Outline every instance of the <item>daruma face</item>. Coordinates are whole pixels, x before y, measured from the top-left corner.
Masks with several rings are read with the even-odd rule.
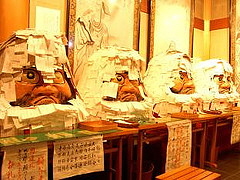
[[[193,94],[195,91],[195,86],[192,79],[187,73],[188,72],[180,71],[179,72],[179,77],[175,77],[173,81],[174,85],[174,86],[170,88],[173,93],[180,94]]]
[[[16,89],[16,102],[11,103],[13,104],[13,105],[25,107],[38,105],[49,104],[53,103],[56,104],[64,104],[73,97],[72,93],[71,88],[67,82],[65,73],[61,70],[56,70],[54,75],[56,76],[53,79],[52,83],[44,83],[44,81],[40,71],[38,71],[34,68],[29,68],[27,69],[23,69],[20,81],[16,81],[15,85]]]
[[[116,73],[115,78],[113,78],[112,77],[111,82],[118,83],[118,89],[117,96],[116,100],[123,102],[136,101],[142,101],[143,99],[143,97],[141,95],[138,87],[140,84],[139,80],[130,80],[128,74],[128,72],[125,72],[121,73]]]
[[[229,76],[227,77],[222,74],[220,75],[214,75],[213,79],[216,84],[218,85],[220,95],[221,94],[231,93],[231,77]]]

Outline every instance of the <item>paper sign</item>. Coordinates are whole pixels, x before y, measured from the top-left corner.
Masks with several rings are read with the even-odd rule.
[[[240,114],[234,114],[233,117],[233,121],[231,135],[231,144],[239,143],[240,141]]]
[[[61,179],[77,175],[89,173],[91,172],[102,171],[104,170],[104,161],[103,144],[102,137],[101,135],[98,135],[94,136],[83,138],[76,139],[72,140],[58,141],[54,143],[54,151],[53,168],[53,172],[54,176],[53,179]]]
[[[167,172],[185,165],[190,165],[191,157],[192,128],[190,120],[180,120],[182,121],[169,122],[165,124],[167,124],[168,132],[168,139],[166,163],[165,167],[166,171]]]
[[[103,96],[107,96],[109,97],[116,98],[117,96],[118,88],[118,84],[113,82],[107,82],[102,84],[103,92]]]
[[[39,6],[37,6],[36,9],[36,24],[35,26],[37,30],[41,30],[48,31],[54,33],[59,33],[60,31],[60,10],[47,8]],[[47,19],[47,24],[46,22]]]
[[[47,167],[47,144],[45,143],[33,143],[35,144],[20,145],[16,146],[4,147],[3,149],[5,152],[2,169],[2,176],[1,178],[5,180],[22,179],[31,179],[46,180],[48,176]]]
[[[50,73],[54,73],[54,58],[45,56],[46,57],[36,56],[35,55],[35,60],[37,69],[40,71],[42,71]]]

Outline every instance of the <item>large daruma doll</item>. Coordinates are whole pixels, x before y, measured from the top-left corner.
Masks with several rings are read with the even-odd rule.
[[[21,131],[26,128],[30,128],[47,131],[49,129],[63,129],[74,124],[78,121],[83,120],[86,113],[82,102],[74,85],[70,70],[68,59],[66,55],[65,48],[66,40],[63,35],[57,35],[44,32],[40,32],[30,29],[16,31],[8,40],[1,44],[0,49],[0,59],[1,103],[3,107],[1,110],[5,114],[0,118],[3,120],[2,127],[3,128],[2,132],[17,130]]]
[[[146,111],[151,108],[151,103],[145,94],[143,85],[141,75],[144,70],[144,59],[139,55],[137,51],[127,48],[120,47],[114,46],[109,46],[100,49],[93,54],[85,65],[84,70],[81,75],[82,79],[79,81],[77,86],[85,103],[90,113],[94,116],[101,117],[99,118],[108,120],[115,119],[129,119],[133,114],[138,112],[142,114]]]
[[[148,68],[144,76],[144,86],[146,90],[148,96],[154,100],[155,104],[154,108],[154,112],[161,116],[165,116],[172,113],[184,112],[193,113],[197,112],[197,99],[199,99],[198,95],[195,92],[195,85],[192,76],[192,63],[190,57],[186,54],[176,50],[170,50],[165,53],[156,56],[151,59],[148,65]]]
[[[222,111],[227,110],[233,106],[239,101],[239,94],[236,90],[236,87],[233,80],[233,71],[232,67],[226,60],[220,59],[209,59],[195,64],[194,69],[194,79],[196,86],[196,92],[202,97],[203,101],[203,110],[220,110]]]

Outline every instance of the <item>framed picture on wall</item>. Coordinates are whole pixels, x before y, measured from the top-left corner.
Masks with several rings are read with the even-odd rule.
[[[68,9],[69,14],[68,37],[69,43],[68,56],[72,67],[72,71],[75,78],[76,84],[89,56],[98,49],[107,46],[111,46],[115,45],[117,46],[130,48],[138,50],[139,12],[139,0],[69,0]]]
[[[192,0],[175,0],[173,4],[173,0],[152,0],[151,21],[151,30],[150,34],[151,38],[150,47],[150,58],[162,53],[166,52],[170,46],[175,46],[177,50],[190,54],[191,48],[192,40],[191,36],[193,27],[192,28],[193,23],[192,18],[193,14],[192,13]]]
[[[30,5],[29,22],[29,26],[30,28],[34,28],[39,30],[48,31],[54,33],[66,33],[66,26],[67,0],[54,0],[48,1],[50,0],[30,0]]]
[[[240,2],[235,0],[232,0],[231,3],[231,9],[230,20],[231,24],[230,29],[230,51],[230,63],[233,67],[234,79],[237,89],[238,94],[240,91],[240,11],[239,13],[240,7]]]

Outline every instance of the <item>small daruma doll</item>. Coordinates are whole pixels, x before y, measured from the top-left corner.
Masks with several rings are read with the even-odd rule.
[[[1,105],[5,108],[1,111],[6,111],[5,116],[1,117],[3,120],[3,133],[9,129],[22,130],[29,127],[35,130],[44,131],[58,129],[64,129],[71,126],[79,121],[84,119],[87,113],[76,89],[74,85],[70,70],[69,63],[65,51],[65,45],[66,41],[63,35],[55,35],[44,32],[40,32],[28,29],[18,31],[0,46],[0,59]]]
[[[79,93],[81,90],[81,96],[84,100],[88,109],[91,114],[107,120],[114,119],[128,119],[136,114],[141,112],[143,114],[150,109],[151,103],[149,99],[145,94],[143,85],[141,77],[141,72],[143,72],[144,62],[143,58],[139,55],[137,51],[126,48],[112,46],[108,46],[101,49],[97,51],[88,59],[88,63],[86,64],[82,73],[82,78],[79,82],[77,86]]]

